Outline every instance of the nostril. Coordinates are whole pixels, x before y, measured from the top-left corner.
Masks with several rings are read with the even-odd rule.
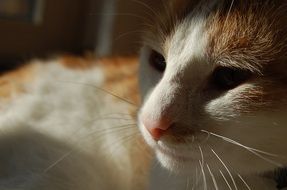
[[[149,117],[146,117],[142,119],[143,123],[145,127],[149,132],[151,135],[155,140],[159,140],[161,136],[165,133],[165,131],[171,127],[171,123],[169,119],[165,118],[155,119],[154,120]]]
[[[164,133],[166,131],[158,128],[147,128],[147,129],[151,135],[154,139],[155,140],[159,140]]]

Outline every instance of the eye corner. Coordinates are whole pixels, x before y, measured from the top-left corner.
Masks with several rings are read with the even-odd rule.
[[[152,49],[149,57],[149,63],[151,66],[152,67],[159,72],[162,73],[165,71],[166,67],[166,61],[164,56],[157,51],[153,50]]]
[[[232,67],[220,66],[219,66],[214,69],[211,79],[214,86],[215,85],[217,89],[222,90],[229,90],[233,89],[249,80],[252,76],[253,74],[250,70]]]

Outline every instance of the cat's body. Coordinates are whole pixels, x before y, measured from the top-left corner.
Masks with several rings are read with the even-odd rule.
[[[147,151],[135,126],[135,122],[130,115],[137,107],[115,97],[99,88],[103,88],[133,102],[137,101],[136,77],[137,69],[136,59],[117,59],[96,61],[92,60],[72,58],[66,58],[47,62],[37,61],[19,70],[5,75],[0,78],[1,84],[0,149],[0,190],[71,190],[120,189],[124,190],[131,189],[146,189],[146,168],[148,164],[148,158],[142,153]]]
[[[172,0],[167,2],[163,14],[153,11],[150,25],[144,39],[144,44],[141,53],[140,80],[142,103],[138,119],[139,128],[148,145],[155,151],[154,162],[149,166],[150,155],[141,142],[138,147],[130,138],[141,140],[134,128],[128,127],[135,122],[129,117],[120,119],[114,115],[107,120],[98,123],[103,114],[118,112],[128,114],[130,109],[129,103],[119,100],[115,105],[113,97],[94,86],[109,87],[98,70],[74,71],[53,66],[44,66],[34,72],[47,71],[43,77],[28,78],[31,89],[4,104],[9,106],[2,108],[0,124],[2,133],[0,150],[0,186],[7,190],[18,189],[22,190],[33,189],[120,189],[207,190],[245,190],[274,190],[285,188],[285,172],[275,172],[287,165],[287,118],[287,103],[286,38],[287,4],[286,0],[212,1]],[[122,92],[117,78],[108,83],[116,87],[114,92]],[[104,72],[104,76],[112,76],[116,73]],[[134,83],[124,88],[130,90]],[[118,130],[111,129],[115,124]],[[126,96],[121,93],[116,93],[120,96]]]

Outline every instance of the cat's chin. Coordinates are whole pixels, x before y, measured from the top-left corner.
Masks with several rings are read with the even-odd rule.
[[[169,152],[168,152],[165,150],[156,149],[155,152],[158,160],[163,167],[174,173],[183,174],[185,174],[192,173],[195,167],[196,168],[199,164],[199,160],[201,159],[197,156],[183,155],[185,154],[177,155],[173,153]]]
[[[201,152],[197,150],[197,146],[193,146],[195,147],[193,148],[190,147],[194,145],[190,145],[188,148],[184,146],[178,145],[170,145],[167,143],[163,142],[160,140],[153,146],[157,159],[162,166],[172,172],[179,174],[185,174],[194,173],[195,168],[199,166],[202,159],[202,157],[200,153]],[[205,159],[209,159],[209,155],[205,155]]]

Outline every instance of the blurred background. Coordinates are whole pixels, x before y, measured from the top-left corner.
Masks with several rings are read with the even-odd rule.
[[[53,55],[69,54],[82,55],[88,52],[99,57],[106,56],[133,55],[137,53],[139,49],[141,38],[140,32],[143,25],[143,18],[152,13],[151,9],[155,9],[161,1],[155,0],[0,0],[0,64],[1,70],[9,69],[24,61],[36,57],[45,57]]]

